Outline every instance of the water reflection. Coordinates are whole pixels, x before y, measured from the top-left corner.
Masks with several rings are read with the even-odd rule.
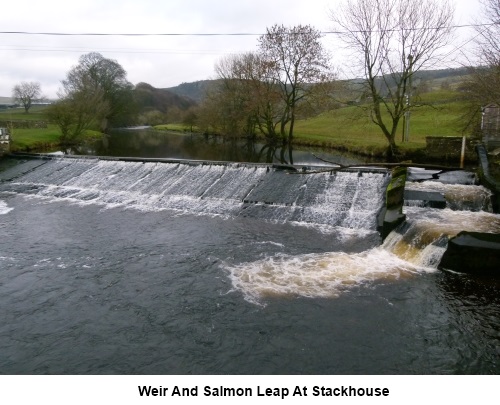
[[[298,164],[323,164],[313,154],[319,155],[323,158],[342,164],[355,164],[364,162],[358,157],[340,152],[326,152],[316,148],[303,148],[281,147],[259,143],[249,140],[194,134],[186,134],[154,130],[150,128],[143,128],[131,130],[117,130],[103,139],[91,145],[86,145],[66,151],[68,153],[82,155],[117,156],[127,157],[166,158],[263,163]]]

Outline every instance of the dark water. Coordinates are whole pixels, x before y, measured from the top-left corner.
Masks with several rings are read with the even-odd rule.
[[[330,152],[313,148],[282,148],[244,140],[220,137],[162,131],[157,131],[150,128],[141,128],[126,130],[115,130],[101,141],[69,151],[74,154],[81,155],[115,156],[188,159],[240,162],[300,164],[323,164],[314,155],[342,164],[356,164],[362,162],[359,157],[348,153]]]
[[[500,365],[500,286],[499,282],[436,270],[427,259],[443,250],[431,244],[425,254],[395,234],[383,246],[377,232],[362,224],[324,227],[318,222],[303,223],[290,220],[273,220],[265,215],[216,214],[212,211],[200,212],[187,191],[183,191],[180,208],[141,204],[135,191],[145,177],[126,163],[117,163],[113,172],[105,161],[86,171],[80,170],[77,163],[41,166],[0,186],[0,372],[4,374],[413,374],[498,374]],[[406,208],[411,226],[454,228],[465,227],[500,232],[499,215],[479,212]],[[65,167],[80,175],[65,178]],[[115,177],[127,170],[138,177]],[[149,190],[148,201],[155,197]]]

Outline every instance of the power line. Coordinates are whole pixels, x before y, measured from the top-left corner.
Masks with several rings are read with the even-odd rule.
[[[122,48],[98,48],[98,50],[106,53],[135,54],[168,54],[191,55],[208,55],[231,54],[226,50],[188,50],[184,49],[180,50],[170,49],[144,49]],[[96,51],[96,47],[88,48],[78,48],[72,47],[68,48],[62,47],[47,47],[25,46],[14,47],[4,46],[0,46],[0,51],[16,51],[39,52],[63,52],[76,53]]]
[[[126,36],[130,37],[153,36],[259,36],[264,34],[252,33],[74,33],[52,32],[38,32],[16,31],[0,31],[0,34],[27,35],[55,36]]]
[[[10,35],[53,36],[113,36],[136,37],[165,36],[258,36],[265,35],[262,33],[247,33],[243,32],[229,33],[109,33],[89,32],[85,33],[53,32],[41,32],[19,31],[0,31],[0,34]],[[425,29],[426,30],[458,29],[463,28],[473,28],[486,27],[496,25],[500,25],[496,21],[495,23],[481,24],[468,24],[426,28],[410,28],[406,29],[416,31]],[[331,34],[340,35],[348,33],[347,31],[322,31],[321,34],[327,35]],[[368,32],[361,30],[354,30],[349,32],[354,33]],[[399,31],[397,30],[388,30],[391,31]]]

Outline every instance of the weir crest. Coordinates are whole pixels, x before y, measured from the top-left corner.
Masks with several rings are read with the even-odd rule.
[[[0,173],[1,187],[3,191],[84,204],[97,204],[109,207],[123,207],[147,211],[172,210],[196,214],[250,217],[279,222],[292,222],[343,227],[357,229],[378,230],[378,217],[384,204],[384,191],[390,179],[390,173],[386,170],[353,170],[310,174],[294,173],[267,165],[194,162],[148,162],[89,159],[56,158],[28,160]]]

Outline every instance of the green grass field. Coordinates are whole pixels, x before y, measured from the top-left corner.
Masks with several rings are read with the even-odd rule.
[[[19,121],[26,120],[34,121],[41,120],[41,121],[46,120],[43,112],[46,107],[44,106],[35,106],[30,109],[28,114],[26,114],[24,108],[17,108],[2,110],[0,110],[0,121],[9,120],[21,120]]]
[[[295,129],[295,138],[300,142],[308,141],[327,146],[345,146],[352,150],[365,151],[376,150],[387,147],[387,142],[379,127],[372,122],[368,112],[360,106],[349,106],[330,111],[314,118],[297,121]],[[413,108],[411,112],[409,142],[402,143],[403,123],[401,119],[396,137],[396,143],[404,150],[413,150],[425,147],[425,137],[430,136],[462,136],[459,120],[464,108],[463,102],[459,101],[459,94],[451,91],[437,91],[424,94],[418,101],[422,106]]]
[[[299,142],[309,142],[313,144],[336,147],[344,146],[352,150],[364,151],[377,150],[387,147],[387,141],[379,127],[372,122],[368,112],[359,107],[351,106],[331,111],[310,119],[300,120],[295,125],[295,139]],[[400,123],[395,142],[404,150],[413,150],[425,147],[425,137],[430,136],[444,136],[461,135],[460,125],[458,121],[461,113],[462,104],[458,102],[451,102],[443,104],[416,108],[411,112],[409,142],[402,143],[403,120]]]
[[[153,127],[156,129],[162,131],[171,131],[186,132],[190,132],[191,130],[191,126],[186,125],[182,124],[160,124],[162,125],[157,125]],[[199,129],[195,126],[194,125],[192,129],[195,133]]]
[[[60,134],[59,127],[48,123],[48,128],[32,129],[21,129],[17,128],[11,129],[11,151],[43,151],[51,149],[58,146]],[[4,110],[0,110],[0,121],[45,121],[46,119],[43,112],[46,107],[42,106],[36,106],[31,108],[28,114],[25,113],[23,108],[19,108]]]
[[[21,151],[44,152],[58,150],[61,133],[59,128],[55,124],[48,123],[47,128],[35,128],[25,129],[17,128],[11,129],[11,152]],[[26,120],[33,121],[47,121],[43,110],[47,107],[37,106],[32,108],[27,115],[23,109],[16,109],[0,111],[0,121],[22,121]],[[86,139],[96,139],[103,135],[97,131],[88,130],[85,135]]]
[[[347,149],[351,151],[371,155],[379,155],[385,151],[388,144],[379,127],[372,122],[367,111],[359,106],[348,106],[324,113],[313,118],[298,120],[295,125],[294,136],[294,142],[297,144]],[[400,121],[396,141],[401,150],[410,152],[425,148],[427,136],[463,136],[459,120],[464,108],[463,102],[459,101],[460,94],[451,90],[434,90],[414,100],[423,106],[413,108],[411,113],[409,142],[402,143],[403,120]],[[167,124],[154,127],[160,130],[190,131],[190,127],[180,124]]]
[[[324,113],[314,118],[298,120],[295,127],[294,140],[297,144],[338,148],[369,155],[380,155],[387,147],[387,142],[380,129],[372,122],[367,112],[358,106],[348,106]],[[417,100],[426,105],[413,109],[410,121],[410,142],[402,143],[402,120],[399,127],[396,142],[402,151],[412,151],[425,148],[425,136],[443,136],[462,135],[459,122],[463,107],[463,103],[459,101],[459,93],[448,90],[436,90],[424,94]],[[57,145],[60,134],[59,129],[50,123],[47,129],[13,129],[11,150],[43,149],[51,145]],[[0,120],[44,120],[43,107],[36,106],[31,109],[29,114],[25,114],[23,109],[17,109],[0,111]],[[189,132],[191,127],[180,124],[168,124],[155,127],[160,130],[172,130],[182,132]]]
[[[49,124],[47,129],[14,129],[11,135],[12,142],[11,145],[11,151],[45,151],[57,147],[59,143],[60,131],[58,127]]]

